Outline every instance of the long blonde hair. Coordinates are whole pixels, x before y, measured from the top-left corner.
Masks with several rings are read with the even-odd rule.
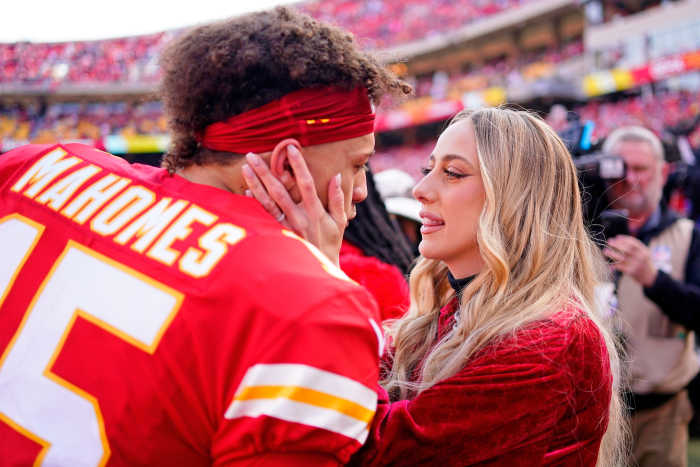
[[[460,319],[452,331],[436,343],[439,311],[455,295],[447,280],[448,268],[440,260],[421,258],[410,275],[411,305],[407,314],[401,319],[389,324],[388,333],[393,342],[393,363],[382,382],[394,399],[406,399],[457,373],[484,346],[512,334],[528,323],[545,318],[569,305],[582,309],[599,328],[605,340],[613,376],[613,395],[610,405],[608,428],[599,452],[599,465],[619,465],[623,463],[625,428],[621,398],[620,358],[615,340],[606,320],[597,308],[594,288],[603,280],[606,270],[601,254],[584,227],[576,169],[566,147],[550,126],[527,112],[498,108],[459,113],[451,123],[469,119],[476,136],[477,155],[485,193],[485,204],[478,223],[477,241],[485,266],[463,291],[459,307]]]

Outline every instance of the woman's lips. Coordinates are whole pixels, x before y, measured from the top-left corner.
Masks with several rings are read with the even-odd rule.
[[[439,217],[435,215],[425,211],[420,211],[419,215],[421,219],[422,225],[420,229],[421,233],[426,234],[432,233],[442,229],[445,225],[444,221]]]
[[[420,228],[420,232],[423,234],[428,234],[433,233],[440,230],[444,227],[444,224],[436,225],[427,225],[423,224]]]

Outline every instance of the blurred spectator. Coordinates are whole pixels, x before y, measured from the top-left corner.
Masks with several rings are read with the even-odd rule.
[[[382,320],[401,317],[407,310],[410,302],[408,284],[405,277],[412,266],[414,257],[408,242],[391,221],[376,186],[372,173],[367,171],[367,185],[368,195],[365,201],[356,205],[357,215],[349,224],[345,231],[339,257],[340,267],[348,276],[368,289],[378,303]]]
[[[608,197],[612,208],[627,211],[629,218],[629,235],[617,235],[609,240],[604,252],[613,262],[614,269],[620,273],[618,284],[619,322],[625,339],[629,368],[634,458],[640,467],[675,466],[687,465],[688,425],[692,416],[692,410],[685,387],[697,373],[700,365],[695,349],[695,330],[700,329],[700,233],[691,221],[671,213],[661,201],[661,194],[668,172],[660,140],[650,131],[641,127],[622,127],[610,134],[603,147],[604,152],[621,156],[627,165],[626,177],[609,186]]]
[[[421,239],[420,232],[421,221],[420,214],[421,204],[413,197],[412,190],[416,182],[410,174],[398,169],[389,169],[378,173],[375,176],[376,187],[384,201],[387,210],[397,222],[401,230],[408,239],[413,249],[414,256],[418,256],[418,245]]]
[[[421,176],[420,169],[426,162],[435,145],[435,141],[429,141],[425,143],[417,145],[410,145],[392,146],[378,149],[375,155],[371,158],[370,162],[373,172],[378,173],[393,168],[401,170],[409,174],[415,181]]]
[[[566,129],[569,125],[568,112],[564,106],[560,104],[556,104],[551,107],[549,114],[546,119],[547,123],[558,133],[560,133]]]

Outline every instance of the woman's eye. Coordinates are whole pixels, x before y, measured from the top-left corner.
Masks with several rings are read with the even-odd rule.
[[[424,176],[426,176],[430,173],[432,169],[428,167],[421,167],[420,169],[420,173]]]
[[[467,176],[468,175],[456,172],[455,172],[449,169],[444,169],[444,172],[447,176],[449,178],[461,179]]]

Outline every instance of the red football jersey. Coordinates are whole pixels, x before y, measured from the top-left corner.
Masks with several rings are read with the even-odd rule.
[[[238,465],[335,465],[346,462],[365,440],[376,405],[377,362],[382,340],[372,299],[313,247],[282,227],[255,200],[172,176],[162,169],[128,163],[107,153],[80,144],[25,146],[0,157],[0,465]]]

